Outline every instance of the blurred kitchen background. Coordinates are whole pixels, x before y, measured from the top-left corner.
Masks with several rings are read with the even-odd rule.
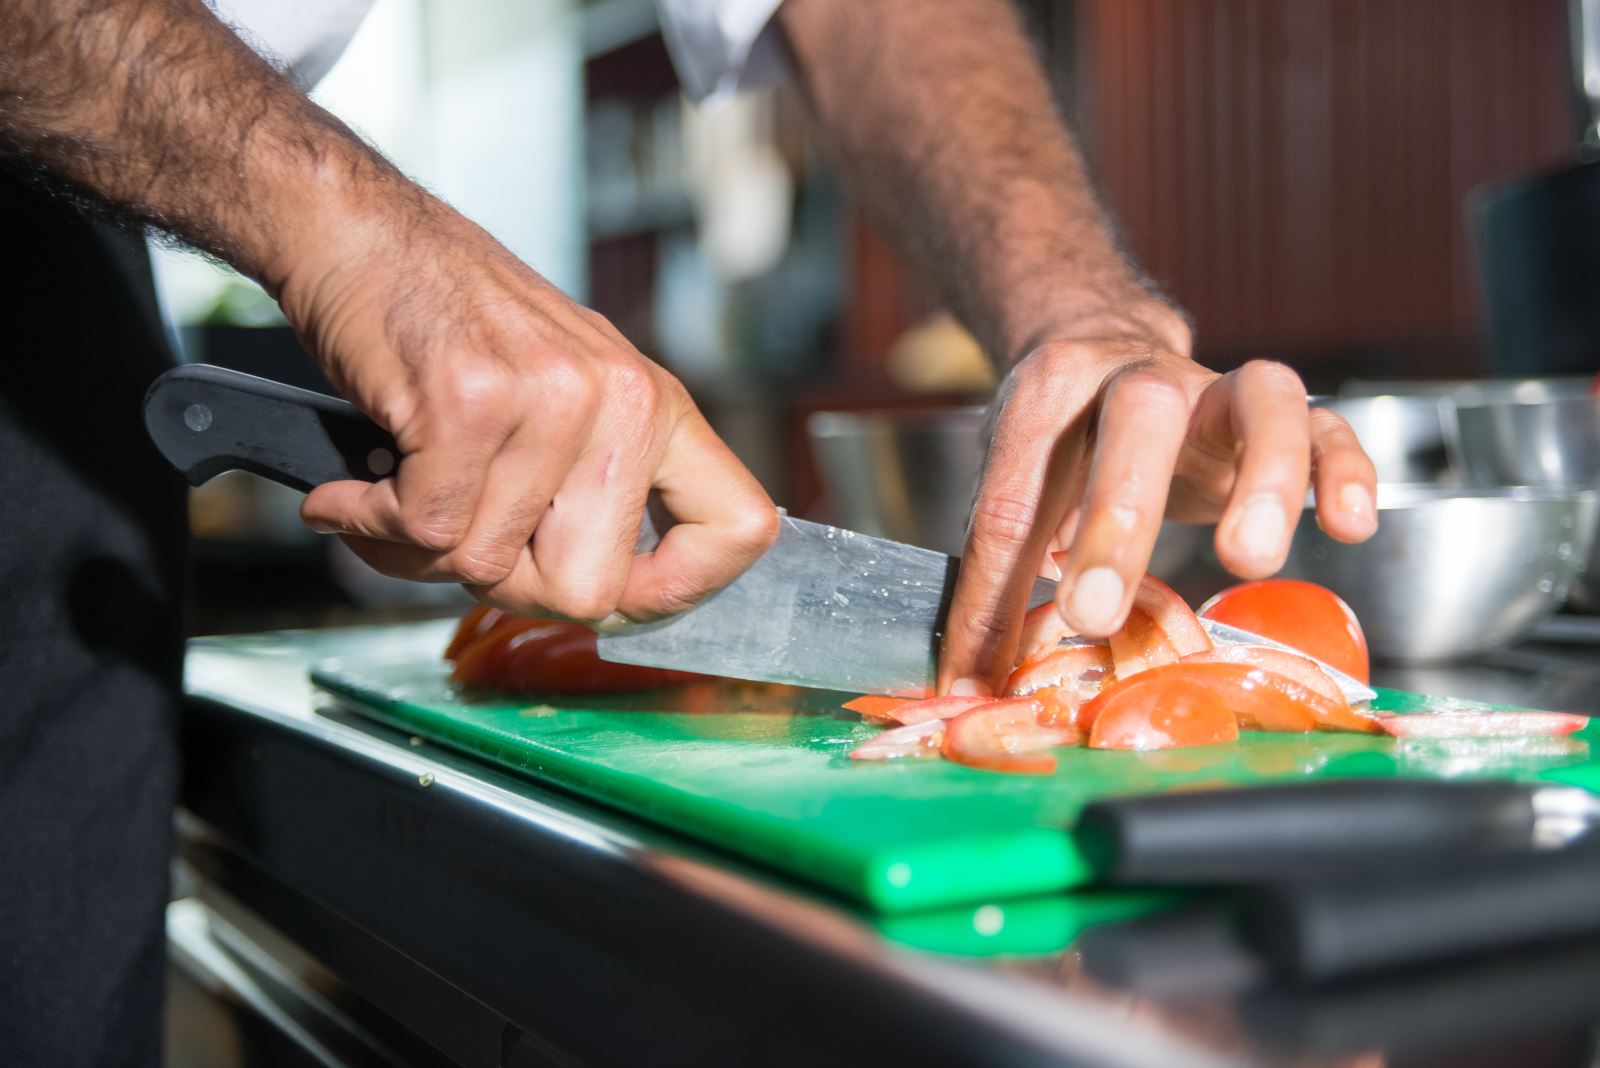
[[[1102,191],[1140,264],[1196,319],[1199,359],[1221,370],[1261,355],[1291,362],[1315,391],[1387,392],[1383,382],[1592,375],[1600,364],[1595,271],[1583,248],[1600,245],[1595,193],[1570,190],[1589,116],[1568,4],[1546,0],[1031,0],[1021,5]],[[701,110],[681,100],[650,0],[380,0],[350,49],[314,94],[409,172],[479,222],[542,273],[610,318],[640,349],[682,377],[723,436],[791,512],[866,525],[808,444],[808,419],[819,411],[952,409],[983,403],[993,384],[982,355],[854,208],[789,87],[759,91]],[[198,544],[194,626],[199,633],[436,613],[462,598],[453,587],[414,587],[379,579],[297,523],[298,496],[238,473],[195,491],[192,513]],[[186,356],[312,387],[320,379],[261,290],[196,255],[158,251],[158,277]],[[945,475],[928,450],[903,463],[964,510],[971,474]],[[1570,285],[1527,286],[1552,261]],[[1553,183],[1560,224],[1542,227],[1548,195]],[[852,424],[820,420],[817,433],[849,433]]]

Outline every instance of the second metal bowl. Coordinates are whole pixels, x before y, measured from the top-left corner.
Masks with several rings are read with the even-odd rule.
[[[1283,575],[1318,582],[1336,591],[1350,604],[1362,624],[1374,657],[1398,662],[1428,662],[1457,658],[1512,643],[1558,609],[1588,556],[1600,514],[1600,493],[1592,489],[1526,488],[1477,489],[1396,485],[1379,485],[1379,530],[1369,541],[1352,546],[1336,542],[1317,527],[1309,508],[1297,529]]]

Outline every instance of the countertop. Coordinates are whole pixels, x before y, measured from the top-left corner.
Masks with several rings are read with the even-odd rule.
[[[438,656],[451,622],[195,640],[188,659],[183,854],[211,882],[340,973],[340,978],[455,1063],[513,1064],[512,1049],[541,1050],[532,1063],[775,1063],[934,1057],[937,1063],[1147,1065],[1452,1063],[1451,1050],[1504,1053],[1495,1063],[1586,1064],[1600,1001],[1542,996],[1537,1014],[1520,1009],[1519,990],[1600,990],[1600,954],[1539,955],[1451,972],[1448,1000],[1444,976],[1412,976],[1336,991],[1230,990],[1230,975],[1207,972],[1202,958],[1174,962],[1167,996],[1125,989],[1090,974],[1076,946],[1049,934],[1075,906],[1071,901],[1000,902],[921,920],[884,922],[762,869],[553,789],[531,784],[329,706],[305,677],[312,661],[381,646],[386,655]],[[1439,694],[1587,712],[1600,710],[1600,618],[1558,617],[1527,644],[1460,665],[1376,669],[1375,683]]]

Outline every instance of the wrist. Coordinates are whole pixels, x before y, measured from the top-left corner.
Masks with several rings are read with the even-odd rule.
[[[1111,339],[1147,344],[1187,358],[1192,354],[1192,330],[1185,314],[1141,284],[1131,280],[1122,284],[1075,288],[1053,288],[1047,298],[1034,301],[1030,314],[1019,316],[1005,332],[1002,370],[1009,368],[1042,345],[1056,341]]]

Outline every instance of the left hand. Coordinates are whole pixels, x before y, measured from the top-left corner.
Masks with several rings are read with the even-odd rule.
[[[1309,483],[1315,490],[1317,523],[1330,535],[1346,543],[1364,540],[1376,530],[1376,472],[1348,424],[1332,411],[1308,408],[1305,387],[1292,369],[1271,361],[1254,361],[1221,376],[1190,360],[1188,327],[1173,310],[1154,303],[1075,322],[1012,366],[991,409],[988,455],[974,507],[940,661],[939,693],[996,693],[1012,664],[1029,588],[1053,550],[1068,550],[1058,587],[1057,609],[1079,634],[1104,637],[1122,625],[1150,558],[1163,519],[1216,524],[1215,547],[1222,564],[1244,579],[1264,578],[1282,567]]]

